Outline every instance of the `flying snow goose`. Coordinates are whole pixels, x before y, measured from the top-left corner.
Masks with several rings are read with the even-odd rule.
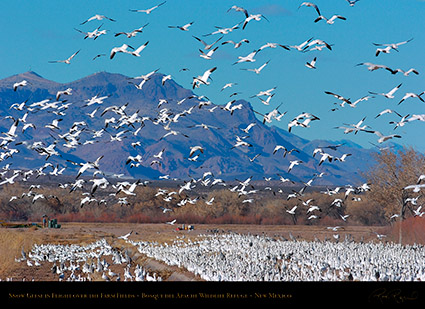
[[[189,31],[189,27],[192,25],[193,25],[194,22],[189,22],[191,23],[188,23],[182,26],[168,26],[168,28],[175,28],[179,29],[183,31]]]
[[[233,65],[238,63],[247,62],[255,62],[256,60],[254,58],[258,52],[258,50],[254,50],[246,56],[238,56],[238,61],[236,61]]]
[[[316,69],[315,63],[316,64],[317,57],[313,57],[315,58],[311,61],[306,63],[306,67],[313,69]]]
[[[365,132],[373,133],[379,137],[378,142],[380,144],[384,142],[393,138],[401,138],[401,136],[396,134],[384,135],[379,131],[371,131],[365,130]]]
[[[258,68],[250,69],[243,68],[240,70],[244,70],[253,72],[257,74],[261,74],[259,73],[265,68],[263,67],[267,66],[270,61],[270,60],[266,62]]]
[[[388,43],[390,44],[384,43],[386,44],[378,43],[372,43],[376,46],[384,46],[392,48],[390,49],[398,50],[398,48],[399,46],[407,43],[411,41],[412,40],[414,39],[412,37],[411,39],[404,41],[396,43]]]
[[[310,48],[310,50],[313,50],[312,46],[320,46],[325,47],[329,50],[332,50],[332,44],[330,44],[320,39],[314,39],[313,41],[307,42],[307,44],[303,50]],[[320,50],[321,50],[321,48],[317,49]]]
[[[222,41],[222,45],[227,44],[233,44],[235,49],[240,47],[242,44],[243,43],[249,43],[249,40],[247,39],[243,39],[238,42],[233,42],[235,41],[230,40],[223,42]]]
[[[208,53],[206,53],[200,49],[199,50],[201,54],[200,53],[200,57],[205,59],[207,60],[211,60],[214,53],[218,48],[218,46],[213,49],[209,50]]]
[[[201,146],[192,146],[194,147],[190,147],[190,152],[189,157],[192,157],[196,151],[201,151],[199,152],[204,153],[204,148]]]
[[[67,161],[74,165],[79,165],[80,167],[80,168],[77,174],[76,179],[80,177],[86,170],[91,169],[99,169],[99,164],[100,160],[104,157],[102,156],[104,155],[100,156],[94,161],[92,162],[89,161],[84,163],[76,163],[72,161],[68,160]]]
[[[70,64],[71,60],[81,51],[79,50],[73,54],[68,58],[64,60],[61,60],[49,61],[49,63],[63,63]]]
[[[351,103],[347,102],[350,107],[354,108],[358,105],[357,104],[363,101],[366,101],[372,98],[375,98],[372,96],[367,95],[365,96],[364,96]]]
[[[177,219],[175,219],[171,221],[167,221],[166,224],[173,225],[175,224],[176,220]]]
[[[109,183],[107,179],[105,178],[101,178],[97,179],[97,178],[95,179],[91,179],[90,182],[94,182],[93,183],[90,194],[93,195],[98,188],[106,188],[106,187]]]
[[[172,78],[171,75],[167,75],[163,76],[161,80],[161,84],[164,86],[166,81],[169,80],[173,79]]]
[[[227,83],[222,87],[221,91],[222,91],[227,88],[233,87],[233,86],[238,84],[236,83],[229,82],[231,83]]]
[[[108,98],[108,96],[104,96],[98,97],[100,96],[96,95],[84,101],[88,102],[82,107],[92,106],[90,105],[97,104],[103,104],[104,100]]]
[[[19,176],[19,173],[16,173],[10,177],[6,177],[3,181],[0,182],[0,186],[6,184],[14,184],[15,182],[15,178]]]
[[[414,68],[410,68],[409,70],[405,71],[401,69],[395,69],[394,71],[395,73],[393,74],[399,73],[397,72],[403,73],[404,76],[409,76],[410,73],[415,73],[413,74],[419,75],[419,72]]]
[[[338,127],[337,128],[346,130],[343,132],[346,134],[353,132],[356,134],[360,131],[366,131],[367,127],[368,128],[370,127],[368,125],[364,125],[362,126],[363,123],[366,118],[367,117],[363,117],[358,123],[354,124],[346,124],[344,125],[348,125],[351,127],[346,127],[342,126]]]
[[[204,50],[208,50],[210,49],[218,42],[224,37],[222,36],[212,43],[210,44],[207,43],[201,39],[195,36],[193,36],[193,37],[204,45]]]
[[[408,114],[404,116],[398,121],[390,121],[389,124],[395,124],[394,130],[398,128],[399,127],[403,127],[406,123],[410,122],[406,119],[411,115]]]
[[[108,33],[106,32],[108,31],[104,30],[99,31],[103,24],[94,30],[90,32],[85,32],[75,28],[74,29],[79,32],[85,35],[84,39],[91,38],[95,40],[102,35]]]
[[[321,15],[320,11],[317,5],[311,2],[304,2],[300,4],[298,8],[298,9],[303,6],[310,7],[314,8],[320,17]]]
[[[244,129],[241,129],[242,131],[248,134],[250,129],[257,124],[255,122],[251,122],[253,123],[249,123]]]
[[[370,92],[369,90],[369,93],[377,95],[381,95],[389,99],[393,99],[394,97],[395,92],[403,85],[401,84],[399,84],[399,85],[393,88],[393,89],[386,93],[380,93]]]
[[[359,1],[361,0],[347,0],[348,3],[350,7],[352,7]]]
[[[237,140],[235,144],[230,148],[232,149],[243,146],[249,147],[253,147],[253,145],[249,143],[238,137],[237,136]]]
[[[248,16],[248,12],[245,8],[238,6],[234,5],[228,9],[227,12],[231,11],[232,10],[236,11],[237,12],[242,12],[246,15],[244,16]]]
[[[288,46],[276,43],[269,42],[261,46],[258,50],[259,51],[260,51],[266,48],[277,48],[277,46],[279,46],[287,50],[290,50]]]
[[[410,92],[408,93],[406,93],[403,98],[402,98],[398,104],[400,104],[404,101],[409,98],[418,98],[420,101],[425,102],[424,99],[423,100],[421,96],[425,93],[423,92],[419,94],[414,93]]]
[[[44,126],[47,128],[50,128],[52,130],[57,130],[61,129],[59,127],[59,122],[63,120],[64,119],[54,119],[52,122]]]
[[[124,44],[119,47],[115,47],[111,49],[110,55],[110,59],[113,59],[117,52],[118,53],[131,53],[127,50],[128,48],[135,49],[129,45],[125,44]]]
[[[385,114],[390,113],[394,113],[401,117],[402,117],[399,113],[391,109],[384,109],[384,110],[380,112],[377,116],[374,117],[377,118]]]
[[[412,185],[409,185],[403,188],[404,190],[408,190],[413,189],[413,192],[417,193],[418,192],[423,188],[425,187],[425,184],[416,184]]]
[[[377,56],[381,53],[386,53],[386,54],[390,53],[391,49],[392,50],[391,46],[388,46],[384,48],[377,48],[375,54],[375,56]],[[396,51],[398,51],[397,49]]]
[[[291,170],[293,169],[293,167],[302,163],[304,162],[300,160],[292,160],[294,161],[290,161],[290,164],[288,168],[288,173],[292,171]]]
[[[82,25],[93,20],[101,20],[105,19],[109,20],[113,22],[115,22],[115,20],[104,15],[97,14],[89,18],[85,21],[80,24],[81,25]]]
[[[139,9],[141,10],[134,9],[130,9],[130,11],[135,12],[139,12],[149,14],[151,14],[153,10],[154,10],[160,6],[161,6],[167,2],[165,1],[155,6],[148,9]]]
[[[264,100],[263,98],[259,97],[258,97],[261,102],[265,105],[270,105],[270,101],[273,97],[275,94],[273,94],[269,96]]]
[[[209,80],[210,76],[217,68],[218,67],[214,67],[204,72],[202,76],[194,77],[193,76],[192,88],[199,87],[199,85],[203,84],[205,85],[209,85]]]
[[[334,24],[335,20],[338,19],[345,20],[347,19],[343,16],[339,15],[334,15],[330,18],[329,19],[321,15],[317,18],[316,18],[314,22],[316,23],[321,20],[325,20],[327,24]]]
[[[327,161],[332,162],[333,159],[334,161],[334,157],[328,153],[323,152],[322,154],[321,152],[321,158],[318,165],[321,166],[327,159]]]
[[[159,159],[163,159],[163,157],[162,157],[165,151],[165,148],[164,148],[158,153],[153,155],[153,157]]]
[[[247,15],[243,23],[242,29],[244,30],[249,22],[253,20],[258,21],[260,21],[262,17],[263,18],[268,21],[268,20],[264,15],[260,14],[250,14],[248,17]]]
[[[363,62],[356,65],[357,66],[363,65],[367,67],[369,71],[375,71],[379,69],[385,69],[391,72],[395,72],[392,69],[384,65],[376,64],[368,62]]]
[[[149,43],[149,41],[148,41],[133,51],[128,52],[133,56],[140,57],[140,53],[144,50]]]
[[[13,90],[16,91],[18,91],[16,90],[20,87],[22,87],[26,86],[30,83],[26,80],[22,80],[21,82],[17,82],[13,84]]]
[[[138,33],[142,33],[144,28],[150,23],[148,23],[143,26],[139,28],[135,29],[130,32],[121,32],[115,33],[115,35],[113,36],[117,37],[121,35],[124,35],[128,37],[126,38],[131,38],[136,36]]]
[[[340,157],[335,157],[335,159],[336,161],[345,162],[346,158],[352,155],[353,154],[346,153],[348,154],[344,154]]]
[[[311,38],[307,40],[298,45],[292,45],[288,47],[290,47],[295,49],[299,51],[303,51],[308,47],[307,44],[314,38]]]
[[[63,95],[72,95],[72,88],[68,88],[64,90],[57,91],[56,96],[56,101],[59,101],[59,98]]]
[[[231,27],[226,27],[228,28],[216,26],[214,27],[218,30],[212,32],[205,35],[203,36],[208,36],[216,34],[222,34],[224,35],[229,33],[236,29],[239,29],[239,23]]]
[[[282,149],[286,151],[286,147],[285,147],[282,145],[276,145],[273,151],[273,155],[274,154],[278,151]]]

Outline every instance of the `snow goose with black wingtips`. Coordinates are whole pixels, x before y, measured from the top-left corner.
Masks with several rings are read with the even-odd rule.
[[[79,49],[78,51],[74,53],[68,58],[64,60],[61,60],[49,61],[49,63],[61,63],[70,64],[71,60],[81,51]]]
[[[389,91],[390,92],[384,93],[380,93],[370,92],[369,90],[369,93],[377,95],[381,95],[385,97],[385,98],[392,99],[394,98],[394,95],[397,90],[402,86],[401,82],[400,84]]]
[[[134,48],[127,44],[124,44],[119,47],[115,47],[111,49],[110,55],[110,59],[113,59],[117,53],[131,53],[128,50],[128,48],[134,49]]]
[[[97,14],[89,18],[80,24],[81,25],[82,25],[93,20],[101,20],[106,19],[110,21],[115,22],[115,20],[104,15]]]
[[[330,18],[329,19],[321,15],[313,22],[317,22],[316,23],[321,20],[325,20],[327,24],[334,24],[335,20],[338,19],[345,20],[347,19],[343,16],[339,15],[334,15]]]
[[[148,15],[152,13],[152,11],[156,9],[166,3],[166,1],[163,2],[157,5],[147,9],[130,9],[131,12],[139,12],[148,14]]]

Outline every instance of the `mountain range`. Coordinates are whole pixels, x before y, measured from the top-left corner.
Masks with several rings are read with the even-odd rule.
[[[163,81],[164,74],[156,73],[150,76],[140,89],[136,87],[142,80],[115,73],[99,72],[69,83],[56,83],[30,71],[0,80],[0,112],[3,117],[0,123],[0,129],[4,137],[14,123],[18,124],[14,141],[3,148],[1,160],[15,169],[38,169],[48,162],[55,166],[66,167],[65,173],[74,173],[79,169],[78,163],[92,162],[101,156],[99,169],[107,175],[123,175],[127,177],[148,179],[171,178],[185,179],[202,176],[206,171],[224,180],[248,178],[259,179],[270,177],[277,180],[281,177],[288,178],[295,182],[306,182],[316,175],[324,175],[314,181],[317,185],[336,185],[357,184],[365,180],[361,174],[374,163],[372,156],[373,149],[366,149],[350,141],[307,140],[272,124],[265,123],[257,116],[249,102],[245,100],[235,100],[231,105],[238,107],[232,111],[225,109],[223,105],[217,105],[205,98],[196,96],[192,90],[186,89],[171,79]],[[320,155],[313,155],[316,148],[321,148],[335,157],[350,154],[344,162],[336,161],[319,163]],[[50,146],[58,153],[47,157],[41,149]],[[287,150],[296,149],[285,155],[282,149],[273,154],[276,145],[283,145]],[[288,173],[288,167],[293,160],[303,161]],[[13,85],[24,80],[28,81],[27,85],[14,90]],[[194,145],[203,147],[191,155],[191,149]],[[57,97],[58,92],[69,89],[70,93],[64,93]],[[57,127],[45,127],[57,120]],[[235,146],[238,139],[247,145]],[[95,102],[94,98],[104,97],[102,101]],[[163,150],[162,157],[155,157]],[[251,124],[249,131],[243,132]],[[137,155],[141,159],[136,162]]]

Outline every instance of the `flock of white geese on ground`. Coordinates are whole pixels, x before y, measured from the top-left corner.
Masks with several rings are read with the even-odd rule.
[[[279,281],[284,282],[307,281],[425,281],[425,247],[421,245],[403,245],[390,242],[355,242],[348,236],[343,241],[319,240],[309,241],[262,235],[243,234],[227,232],[223,233],[201,234],[195,239],[184,236],[177,236],[171,244],[122,238],[129,245],[143,255],[169,265],[185,269],[206,281]],[[29,253],[22,252],[22,257],[16,258],[16,262],[27,263],[28,267],[38,267],[43,263],[52,263],[51,271],[58,276],[58,281],[91,281],[97,272],[97,280],[114,281],[162,281],[163,279],[155,273],[151,273],[141,266],[134,263],[127,250],[121,250],[111,246],[104,238],[87,245],[34,245]],[[110,269],[112,264],[121,264],[124,273],[115,273]]]
[[[134,265],[128,251],[112,247],[104,238],[97,241],[86,245],[69,244],[71,245],[51,244],[35,244],[27,254],[23,249],[20,257],[14,260],[19,263],[26,263],[27,267],[40,267],[44,263],[51,263],[50,272],[58,277],[58,281],[158,281],[162,281],[162,278],[153,272],[149,272],[146,268],[138,264]],[[111,269],[116,265],[123,270],[123,274]],[[13,281],[13,278],[6,278],[6,281]],[[37,280],[33,277],[32,280]]]
[[[348,238],[340,242],[325,240],[305,241],[280,239],[263,236],[232,233],[222,234],[206,235],[199,240],[193,241],[189,239],[178,238],[171,244],[157,244],[143,241],[135,242],[129,241],[138,248],[139,252],[170,265],[174,265],[185,268],[207,281],[283,281],[288,282],[301,281],[425,281],[425,248],[421,245],[403,246],[395,243],[377,242],[355,242]]]

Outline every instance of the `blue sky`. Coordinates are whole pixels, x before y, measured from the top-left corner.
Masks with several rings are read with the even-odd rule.
[[[294,128],[293,133],[308,139],[352,140],[368,148],[379,138],[370,133],[344,134],[343,130],[334,128],[345,124],[353,124],[366,117],[365,124],[385,134],[398,133],[403,137],[394,141],[425,152],[425,122],[414,121],[396,129],[388,122],[400,120],[394,113],[375,119],[376,114],[387,108],[394,109],[402,115],[425,114],[425,104],[413,97],[398,105],[401,98],[408,92],[420,93],[425,90],[425,63],[423,59],[425,23],[423,17],[425,1],[413,0],[361,0],[351,7],[346,0],[314,0],[325,18],[337,14],[344,16],[347,20],[337,20],[331,26],[322,21],[314,22],[318,15],[313,8],[299,5],[304,1],[286,0],[277,1],[227,0],[215,1],[169,0],[150,14],[131,12],[130,9],[147,9],[162,2],[153,0],[89,1],[3,0],[0,15],[0,26],[2,30],[1,78],[32,70],[46,78],[59,82],[69,82],[100,71],[119,73],[129,76],[137,76],[157,69],[164,74],[171,74],[174,80],[184,87],[190,88],[193,76],[201,75],[204,71],[216,66],[210,85],[195,90],[198,95],[205,95],[217,104],[224,104],[234,98],[248,100],[256,111],[265,113],[282,104],[279,110],[288,113],[280,120],[271,124],[287,129],[288,121],[302,112],[309,112],[319,117],[320,121],[313,121],[310,128]],[[203,45],[192,37],[196,36],[210,43],[219,38],[219,34],[204,36],[220,27],[231,27],[244,20],[244,13],[227,10],[233,5],[244,7],[251,14],[263,14],[268,20],[251,21],[244,30],[237,29],[225,35],[221,41],[248,39],[249,43],[235,49],[230,45],[216,44],[220,46],[210,61],[198,57]],[[240,63],[232,66],[239,56],[244,56],[268,42],[286,45],[297,45],[312,37],[332,44],[332,51],[326,50],[301,53],[292,48],[289,52],[281,48],[267,48],[257,54],[255,63]],[[330,90],[354,101],[372,92],[386,92],[402,82],[402,87],[396,92],[394,100],[378,96],[359,103],[356,108],[346,107],[331,111],[339,101],[323,92]],[[108,56],[112,48],[126,43],[136,48],[148,40],[149,44],[140,58],[121,54],[110,60]],[[370,71],[356,63],[369,62],[407,70],[414,67],[421,74],[405,76],[399,73],[394,75],[385,70]],[[399,51],[375,56],[376,47],[372,43],[398,43],[412,38],[410,42],[399,47]],[[268,107],[252,96],[259,91],[277,87]],[[101,25],[108,33],[96,40],[88,39],[74,29],[92,31]],[[113,36],[117,32],[133,30],[149,23],[143,32],[132,38]],[[77,50],[81,50],[70,65],[48,63],[52,60],[66,59]],[[96,14],[105,15],[117,21],[93,21],[80,25],[83,21]],[[242,69],[258,67],[271,60],[259,75]],[[187,32],[167,27],[186,24],[194,22]],[[308,69],[304,64],[317,56],[317,69]],[[228,82],[238,83],[233,88],[219,91]],[[108,55],[92,60],[96,54]],[[232,92],[239,92],[237,96],[230,98]],[[191,71],[179,71],[188,67]]]

